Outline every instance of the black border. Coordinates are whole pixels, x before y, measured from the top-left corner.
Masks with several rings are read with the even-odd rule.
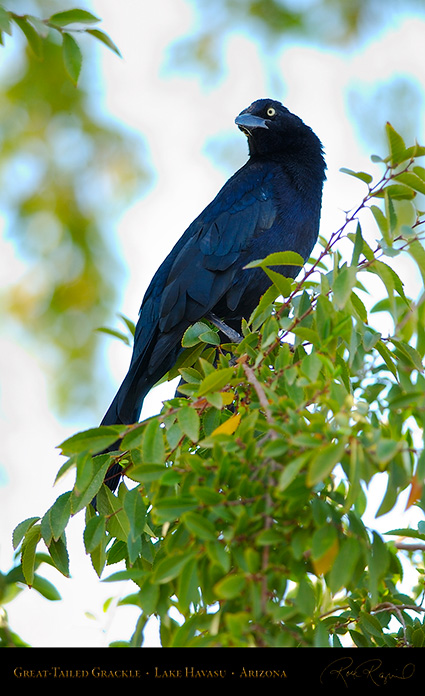
[[[284,648],[217,648],[199,649],[171,648],[14,648],[11,653],[2,652],[3,675],[9,685],[26,686],[28,682],[55,682],[98,683],[101,688],[113,683],[114,689],[139,685],[163,684],[169,686],[170,682],[196,685],[200,682],[239,684],[242,688],[246,683],[267,683],[268,688],[297,687],[312,687],[329,690],[335,687],[343,691],[349,688],[390,688],[401,683],[408,688],[423,686],[425,675],[425,653],[413,648],[370,649]]]

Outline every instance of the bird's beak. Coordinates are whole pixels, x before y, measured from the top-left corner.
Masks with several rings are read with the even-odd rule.
[[[257,128],[261,128],[268,129],[268,126],[266,120],[258,116],[256,116],[247,112],[243,112],[237,116],[235,120],[236,125],[244,132],[250,135],[252,130]]]

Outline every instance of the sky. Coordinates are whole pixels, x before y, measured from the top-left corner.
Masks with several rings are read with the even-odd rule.
[[[236,115],[257,98],[269,96],[280,100],[314,129],[324,144],[328,169],[324,192],[321,233],[327,236],[344,220],[344,210],[352,208],[364,192],[361,184],[339,172],[340,166],[374,171],[366,138],[362,139],[350,108],[349,94],[377,83],[385,85],[392,76],[409,76],[425,94],[424,55],[425,22],[417,17],[393,18],[392,24],[351,50],[324,49],[290,40],[274,57],[275,75],[271,75],[254,39],[242,32],[234,32],[223,45],[225,71],[218,81],[172,70],[167,62],[170,43],[191,30],[195,17],[188,0],[164,0],[150,4],[133,0],[93,0],[91,7],[122,52],[122,59],[103,48],[98,51],[99,66],[94,89],[98,112],[143,136],[154,177],[146,193],[123,213],[115,229],[117,247],[125,265],[118,311],[136,320],[143,293],[159,264],[192,220],[215,195],[233,171],[244,163],[247,153],[246,142],[233,123]],[[2,449],[0,464],[0,568],[5,573],[12,565],[11,533],[15,525],[26,517],[43,514],[60,493],[73,486],[69,478],[53,488],[54,477],[62,461],[55,446],[75,432],[75,423],[62,423],[49,406],[49,385],[35,356],[0,332],[0,422]],[[82,544],[83,515],[74,517],[67,532],[72,578],[68,580],[46,566],[41,573],[57,586],[64,600],[52,603],[28,589],[7,606],[11,628],[34,647],[106,647],[112,640],[129,639],[140,612],[128,606],[103,611],[103,602],[113,596],[112,608],[120,597],[136,590],[132,583],[100,583]],[[418,511],[403,515],[401,506],[395,514],[373,519],[382,497],[382,482],[373,482],[365,522],[382,533],[392,526],[414,524]],[[128,366],[129,349],[113,340],[108,349],[110,376],[105,410]],[[5,239],[0,242],[1,275],[3,284],[17,272],[19,262]],[[171,393],[168,384],[147,398],[142,416],[159,411],[161,400]],[[419,288],[416,271],[408,265],[401,272],[408,294],[415,296]],[[159,645],[154,621],[145,635],[147,645]],[[28,462],[26,442],[39,459]],[[425,142],[423,130],[416,135]],[[17,450],[10,443],[22,443]]]

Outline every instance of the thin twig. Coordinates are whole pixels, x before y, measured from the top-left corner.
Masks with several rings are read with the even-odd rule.
[[[400,550],[409,551],[413,552],[414,551],[420,551],[425,552],[425,545],[423,544],[411,544],[403,542],[395,542],[395,547]]]
[[[269,405],[265,392],[262,385],[258,380],[252,368],[245,362],[241,364],[242,366],[248,381],[254,388],[259,400],[261,406],[264,410],[267,422],[273,427],[275,424],[273,417],[270,412]],[[276,439],[277,435],[275,431],[272,431],[271,434],[272,439]]]
[[[219,319],[214,313],[210,312],[206,315],[206,319],[207,319],[229,338],[230,341],[234,343],[240,343],[243,338],[239,333],[232,328],[228,326],[225,322]]]
[[[271,439],[275,439],[279,436],[273,428],[275,424],[274,418],[271,414],[268,401],[263,387],[257,378],[253,370],[246,362],[242,362],[242,366],[248,381],[254,388],[258,397],[260,404],[264,411],[267,421],[271,427],[270,434]],[[265,612],[268,593],[267,592],[267,580],[266,571],[269,563],[270,549],[270,545],[265,545],[262,554],[262,578],[261,583],[262,587],[261,594],[261,599],[262,611]],[[271,485],[268,485],[266,493],[266,510],[271,510],[273,501],[270,493]],[[267,513],[265,517],[264,528],[266,531],[272,527],[273,521],[271,514]],[[271,459],[271,466],[274,470],[276,463]],[[273,483],[271,474],[269,484]]]

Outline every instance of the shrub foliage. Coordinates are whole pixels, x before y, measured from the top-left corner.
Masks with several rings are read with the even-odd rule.
[[[60,496],[44,515],[21,522],[14,531],[14,547],[20,550],[21,571],[28,586],[39,582],[40,544],[47,546],[49,562],[65,575],[70,574],[65,531],[71,515],[85,514],[84,546],[98,576],[110,581],[133,580],[135,592],[121,601],[140,607],[140,617],[128,645],[142,645],[144,627],[151,616],[158,617],[163,647],[300,646],[423,646],[425,639],[423,596],[424,521],[415,529],[393,529],[383,536],[363,523],[369,483],[376,474],[385,474],[387,485],[377,515],[392,511],[403,491],[408,491],[408,503],[425,511],[423,433],[425,386],[422,363],[425,351],[425,288],[414,298],[408,297],[397,269],[406,256],[425,285],[424,217],[420,207],[425,191],[424,146],[407,147],[400,135],[387,123],[388,157],[371,157],[379,175],[343,170],[366,187],[362,200],[328,239],[320,238],[319,250],[294,281],[283,276],[281,267],[302,261],[289,251],[257,261],[273,283],[242,327],[241,341],[225,344],[216,328],[203,320],[186,331],[179,361],[167,378],[182,377],[178,393],[163,405],[160,414],[130,426],[97,427],[75,435],[59,446],[67,458],[57,476],[76,469],[74,489]],[[112,460],[119,461],[125,474],[116,496],[102,482]],[[408,590],[401,589],[405,554],[418,579]],[[120,437],[120,449],[113,454],[97,454]],[[386,336],[376,326],[384,311],[390,328]],[[376,287],[384,293],[376,303]],[[90,503],[97,496],[97,513]]]

